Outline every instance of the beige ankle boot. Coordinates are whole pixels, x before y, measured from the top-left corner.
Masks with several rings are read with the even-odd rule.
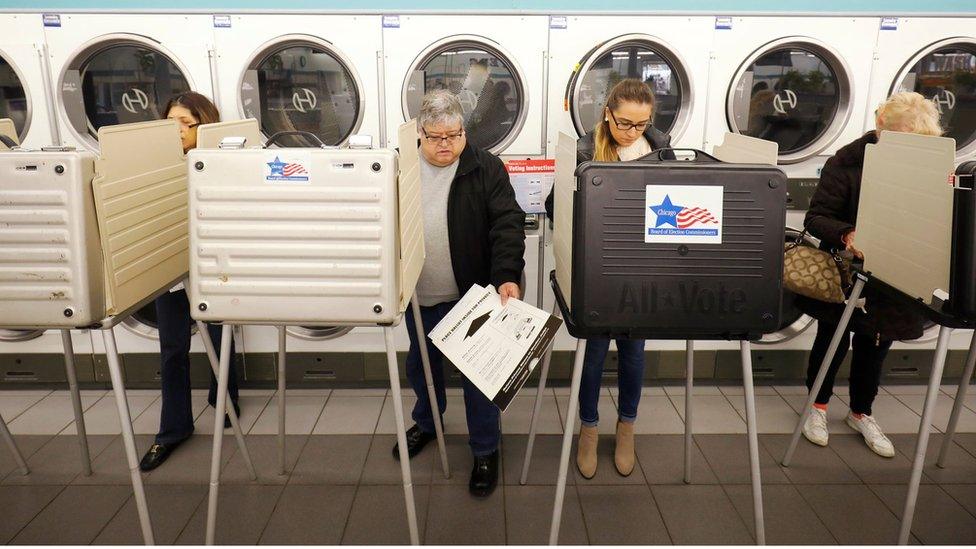
[[[587,479],[591,479],[595,474],[597,467],[597,458],[598,432],[597,427],[593,427],[581,426],[578,443],[577,466],[581,475]]]
[[[635,463],[634,424],[631,422],[622,422],[618,421],[616,429],[615,465],[618,472],[625,477],[630,475],[634,469]]]

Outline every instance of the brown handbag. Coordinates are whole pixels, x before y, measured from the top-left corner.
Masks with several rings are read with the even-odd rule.
[[[846,300],[845,291],[851,284],[851,260],[849,251],[841,254],[828,252],[802,244],[805,231],[793,242],[786,243],[784,251],[784,287],[797,294],[828,303],[842,303]]]

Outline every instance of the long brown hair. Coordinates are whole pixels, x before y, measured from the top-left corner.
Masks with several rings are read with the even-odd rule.
[[[652,108],[652,118],[655,106],[654,94],[648,85],[638,79],[630,78],[621,81],[612,88],[607,98],[605,106],[612,111],[617,109],[621,102],[628,101],[640,104],[649,104]],[[617,144],[613,138],[609,126],[611,122],[603,111],[602,113],[603,119],[598,122],[594,130],[594,154],[593,159],[597,161],[618,161]]]
[[[170,110],[175,106],[181,106],[187,109],[197,120],[200,125],[220,122],[220,117],[218,109],[210,99],[200,93],[189,91],[172,97],[166,104],[162,112],[163,119],[168,117]]]

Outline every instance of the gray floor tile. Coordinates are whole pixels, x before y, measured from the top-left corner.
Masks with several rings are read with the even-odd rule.
[[[210,467],[213,450],[213,440],[212,435],[193,435],[179,446],[165,462],[146,476],[146,483],[151,484],[179,484],[183,485],[200,484],[209,485],[210,473]],[[233,436],[225,436],[222,441],[221,461],[225,466],[236,450],[236,442]]]
[[[78,441],[75,436],[54,436],[43,446],[26,459],[31,473],[25,476],[16,470],[7,475],[3,480],[3,484],[28,484],[32,485],[55,484],[67,484],[76,476],[81,474],[82,470]],[[110,435],[94,435],[88,437],[89,450],[92,456],[96,456],[109,445],[114,437]]]
[[[227,485],[221,487],[219,493],[216,535],[216,544],[221,545],[253,545],[257,544],[274,510],[284,486],[260,485]],[[186,545],[199,545],[204,543],[206,535],[206,519],[208,504],[206,498],[198,507],[177,540],[177,544]]]
[[[425,540],[427,545],[501,545],[505,543],[505,518],[503,505],[504,489],[498,488],[489,498],[479,499],[470,495],[466,485],[432,485],[430,491]]]
[[[609,485],[632,484],[645,484],[646,480],[643,474],[640,459],[629,476],[622,476],[617,470],[614,463],[615,439],[614,435],[600,435],[597,449],[598,461],[598,466],[593,479],[587,479],[583,477],[576,465],[576,458],[578,446],[578,437],[574,437],[570,453],[568,474],[575,476],[576,485]],[[635,441],[635,455],[639,455],[637,451]]]
[[[951,448],[948,455],[945,468],[939,468],[936,463],[944,435],[937,433],[932,433],[929,438],[924,469],[924,476],[938,483],[972,483],[976,477],[976,458],[958,445]],[[916,435],[890,435],[890,439],[898,452],[910,461],[914,459]],[[956,440],[964,440],[965,436],[957,436]]]
[[[802,485],[796,487],[801,494],[838,542],[843,545],[892,544],[897,542],[899,522],[896,517],[868,487],[863,485]]]
[[[307,435],[286,435],[285,440],[285,461],[286,475],[280,474],[278,437],[274,435],[247,435],[246,442],[251,459],[258,477],[257,482],[263,484],[285,484],[294,468],[305,445],[309,438]],[[240,450],[236,449],[223,468],[221,475],[221,483],[235,484],[256,482],[251,479]]]
[[[776,485],[763,485],[763,512],[765,527],[766,543],[770,545],[821,545],[836,544],[836,540],[794,486]],[[749,485],[724,486],[727,494],[743,520],[750,534],[754,535],[755,530],[752,491]]]
[[[410,542],[405,503],[405,499],[402,486],[363,486],[359,487],[356,493],[342,539],[342,544],[365,545],[404,545]],[[429,486],[414,486],[414,495],[420,540],[424,543],[429,491]]]
[[[14,440],[20,452],[25,459],[29,459],[31,455],[45,445],[52,439],[52,435],[15,435]],[[18,475],[22,474],[12,454],[5,444],[0,443],[0,476],[0,480],[10,474]]]
[[[954,484],[950,485],[943,485],[942,488],[971,514],[976,516],[976,484]]]
[[[370,446],[372,435],[343,435],[341,436],[312,436],[305,446],[293,471],[290,484],[358,484]]]
[[[507,545],[540,545],[548,543],[555,492],[555,486],[505,486],[505,501]],[[579,500],[576,489],[570,485],[566,490],[562,514],[559,541],[563,545],[587,545],[588,541]]]
[[[661,435],[659,436],[636,436],[636,450],[637,458],[648,484],[684,484],[684,435]],[[694,444],[692,460],[692,484],[717,484],[718,480],[698,446]]]
[[[670,544],[671,540],[657,504],[648,486],[579,486],[577,490],[590,543],[596,545],[651,545]]]
[[[124,451],[122,438],[119,436],[114,438],[106,448],[96,455],[92,455],[92,476],[86,476],[80,473],[72,480],[71,484],[80,485],[103,485],[107,484],[122,485],[130,485],[131,477]],[[150,435],[136,435],[137,456],[141,459],[142,455],[152,444],[154,437]]]
[[[156,544],[171,545],[175,542],[200,504],[206,505],[207,488],[203,486],[146,486],[147,496]],[[92,544],[109,545],[143,545],[143,540],[134,498],[130,496],[125,504],[95,539]]]
[[[341,539],[356,490],[355,486],[323,486],[289,485],[283,491],[260,539],[261,545],[337,545]]]
[[[861,435],[832,435],[830,439],[830,447],[866,484],[903,484],[908,481],[911,469],[911,460],[899,452],[892,458],[885,458],[877,455],[866,445]],[[923,478],[923,482],[931,482],[931,479]]]
[[[939,486],[923,485],[919,491],[912,527],[912,534],[925,545],[976,545],[976,518]],[[875,485],[870,487],[885,504],[891,512],[900,518],[903,512],[907,489],[906,485]]]
[[[751,484],[751,468],[749,460],[748,438],[744,435],[696,435],[695,441],[718,480],[721,484]],[[761,444],[759,452],[761,471],[762,484],[781,484],[790,482],[777,461]]]
[[[526,485],[554,485],[557,480],[562,441],[562,435],[538,435],[535,440],[529,472],[526,481]],[[502,448],[503,452],[503,482],[507,485],[518,485],[520,480],[528,437],[524,435],[504,436]],[[575,483],[575,475],[567,474],[567,482],[570,486]],[[575,468],[575,457],[571,455],[569,467]]]
[[[783,468],[784,472],[794,484],[860,484],[860,479],[848,465],[829,447],[821,447],[813,444],[801,437],[791,463],[789,467]],[[760,443],[780,463],[790,441],[790,435],[759,435]]]
[[[131,494],[131,488],[123,486],[68,486],[26,526],[11,542],[17,545],[66,545],[89,544],[118,511]]]
[[[688,485],[674,486],[655,485],[651,487],[655,499],[660,503],[661,512],[673,541],[677,544],[736,544],[740,545],[755,543],[752,536],[721,486]]]
[[[366,460],[362,475],[361,484],[368,485],[402,485],[402,474],[399,460],[394,458],[392,451],[397,439],[394,435],[375,435],[372,440]],[[411,468],[411,480],[416,485],[430,485],[432,473],[443,479],[443,471],[440,461],[440,456],[436,441],[431,441],[423,451],[410,460]],[[459,475],[464,476],[465,470],[460,463],[452,463],[449,457],[452,476]]]
[[[0,486],[0,509],[4,509],[0,514],[0,543],[4,544],[9,543],[12,538],[63,490],[63,486]]]

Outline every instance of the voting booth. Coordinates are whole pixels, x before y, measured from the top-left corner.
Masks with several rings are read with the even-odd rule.
[[[786,207],[786,175],[775,166],[777,146],[761,140],[731,134],[717,151],[725,161],[699,151],[659,150],[633,162],[585,162],[576,166],[576,139],[560,134],[556,162],[554,246],[557,267],[550,276],[556,299],[554,312],[562,315],[571,336],[578,338],[549,543],[557,543],[587,338],[685,339],[687,359],[685,481],[690,482],[693,352],[695,339],[740,340],[741,346],[757,542],[764,543],[759,456],[749,342],[778,329],[783,269],[782,240]],[[526,484],[541,401],[537,395],[520,483]],[[549,368],[549,355],[543,362],[538,395],[542,394]]]
[[[172,120],[103,127],[99,131],[99,156],[65,147],[53,147],[35,151],[17,149],[0,152],[0,168],[5,182],[0,191],[0,219],[6,224],[0,239],[0,259],[16,258],[18,268],[8,271],[0,288],[0,327],[62,330],[66,364],[86,472],[90,472],[83,417],[75,379],[69,329],[84,328],[102,331],[121,424],[124,445],[145,543],[153,544],[153,534],[142,484],[118,352],[113,331],[115,325],[184,278],[187,272],[187,219],[186,168],[177,126]]]
[[[284,326],[380,326],[384,329],[411,543],[419,542],[393,333],[411,300],[424,260],[419,154],[415,147],[405,147],[399,152],[373,148],[357,136],[349,147],[287,148],[250,147],[239,139],[225,136],[218,148],[196,149],[189,154],[190,274],[187,289],[194,320],[224,323],[217,399],[226,401],[231,324],[259,324],[279,326],[279,383],[283,383]],[[207,544],[214,544],[222,430],[216,424],[207,529]],[[416,121],[401,126],[400,143],[417,143]],[[436,424],[446,475],[447,463],[440,423]],[[433,392],[428,361],[423,357],[429,391]],[[295,132],[272,135],[267,146],[274,145],[279,137]],[[415,316],[421,334],[420,317],[414,300]]]
[[[857,220],[857,247],[864,253],[864,265],[855,269],[855,283],[783,459],[783,466],[789,466],[797,446],[803,425],[822,384],[858,301],[866,287],[940,326],[939,334],[921,418],[912,469],[899,532],[899,544],[908,544],[927,449],[929,434],[948,349],[949,335],[956,329],[973,329],[976,325],[972,291],[976,268],[973,262],[973,246],[976,240],[972,215],[974,211],[972,176],[973,163],[962,164],[953,177],[955,143],[953,139],[883,131],[877,143],[866,146]],[[976,358],[976,340],[974,336],[970,346],[965,368],[938,460],[939,467],[944,466]]]

